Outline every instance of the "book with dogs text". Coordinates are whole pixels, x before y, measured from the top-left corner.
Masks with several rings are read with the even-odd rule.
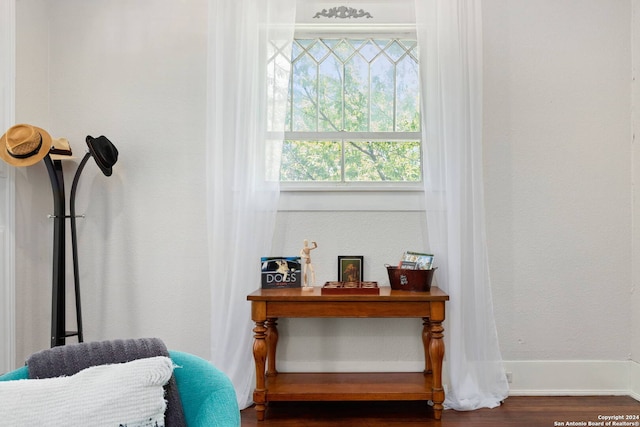
[[[261,281],[263,289],[294,288],[300,288],[302,284],[301,263],[301,259],[298,255],[294,257],[261,257]]]

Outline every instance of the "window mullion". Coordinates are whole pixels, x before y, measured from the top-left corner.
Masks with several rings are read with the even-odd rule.
[[[347,139],[355,141],[415,141],[419,140],[421,136],[421,132],[343,132],[328,131],[324,132],[285,132],[285,139],[290,140],[307,140],[311,141],[322,140],[338,140],[347,138]]]
[[[345,111],[346,107],[345,98],[346,73],[346,66],[344,62],[342,62],[342,76],[341,99],[341,109],[342,113],[341,122],[341,130],[345,132],[345,124],[346,116]]]
[[[397,108],[398,108],[397,101],[397,83],[398,85],[397,76],[397,63],[396,63],[392,61],[394,69],[393,76],[393,118],[392,122],[393,128],[392,126],[393,131],[397,131],[397,117],[398,113]]]
[[[342,150],[341,159],[341,182],[344,183],[346,182],[346,174],[345,167],[346,169],[345,154],[345,140],[341,138],[341,152]]]
[[[294,131],[294,102],[293,95],[288,96],[289,112],[289,125],[284,127],[289,131]],[[294,67],[294,63],[292,63],[290,68],[289,83],[289,94],[293,94],[293,80],[294,72],[293,74]]]
[[[369,61],[368,74],[368,91],[367,98],[368,104],[367,108],[368,112],[367,123],[367,131],[371,131],[372,106],[372,75],[370,63]]]
[[[319,132],[320,126],[320,63],[316,62],[316,77],[315,84],[316,88],[315,93],[316,115],[316,119],[315,130]],[[315,62],[315,57],[314,60]]]

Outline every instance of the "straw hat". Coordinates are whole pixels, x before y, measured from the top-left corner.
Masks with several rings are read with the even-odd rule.
[[[63,137],[53,138],[52,143],[49,154],[52,160],[67,160],[76,159],[71,155],[73,154],[68,139]]]
[[[48,154],[52,141],[50,134],[44,130],[35,126],[27,124],[18,124],[13,126],[4,134],[0,140],[0,158],[10,165],[22,167],[33,165],[42,159]]]

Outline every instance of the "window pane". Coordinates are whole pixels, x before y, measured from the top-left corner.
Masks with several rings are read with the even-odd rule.
[[[334,39],[335,45],[335,47],[332,47],[333,52],[339,57],[342,62],[346,62],[353,54],[355,51],[354,47],[346,40],[343,39],[338,41]]]
[[[319,117],[318,131],[338,131],[343,130],[343,110],[342,93],[343,71],[342,62],[338,60],[335,55],[330,55],[320,64],[319,77],[319,105],[318,109]]]
[[[389,45],[390,41],[391,40],[385,39],[377,39],[373,42],[382,50],[383,50]]]
[[[371,62],[377,55],[381,54],[381,50],[373,41],[369,40],[360,47],[359,51],[368,62]]]
[[[345,64],[345,83],[344,94],[345,122],[344,130],[354,132],[358,131],[363,132],[369,130],[369,64],[360,55],[356,55],[349,61]]]
[[[289,42],[287,41],[279,41],[275,40],[270,44],[269,55],[270,59],[267,66],[267,78],[269,83],[267,85],[267,129],[271,131],[276,129],[281,130],[290,123],[289,111],[291,110],[285,106],[290,102],[289,92],[291,60],[285,55]],[[281,120],[286,120],[284,125]]]
[[[397,63],[400,59],[406,52],[406,50],[402,47],[400,45],[397,41],[393,41],[385,50],[385,53],[390,57],[392,61]]]
[[[309,55],[304,55],[302,58],[294,63],[292,74],[292,122],[291,129],[294,131],[317,131],[317,74],[316,65]]]
[[[345,181],[384,181],[407,182],[421,182],[420,151],[420,141],[365,142],[345,141]]]
[[[283,143],[280,181],[341,181],[341,143],[333,141],[294,141],[288,140]]]
[[[394,74],[395,68],[387,56],[380,56],[372,63],[371,68],[371,131],[382,132],[389,132],[394,130],[394,103],[395,83]]]
[[[310,54],[314,58],[316,62],[320,63],[329,52],[329,48],[321,41],[317,41],[317,42],[313,44],[309,50]]]
[[[404,56],[397,65],[396,78],[396,131],[405,132],[420,131],[420,111],[419,98],[414,95],[420,91],[419,83],[418,66],[414,59],[408,56]]]

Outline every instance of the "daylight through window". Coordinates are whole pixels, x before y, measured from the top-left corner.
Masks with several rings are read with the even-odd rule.
[[[295,40],[293,44],[285,137],[282,154],[280,182],[421,182],[420,99],[417,45],[416,40],[385,38],[305,38]]]

